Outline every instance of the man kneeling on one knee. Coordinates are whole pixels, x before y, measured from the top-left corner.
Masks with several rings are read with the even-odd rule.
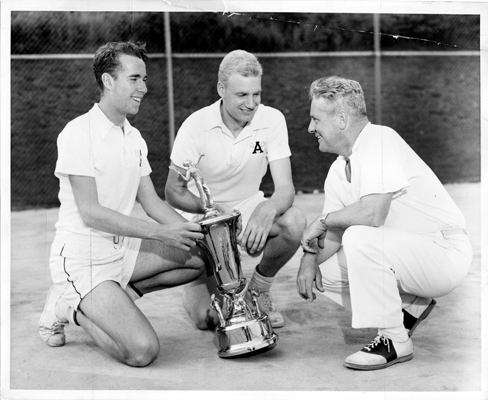
[[[463,215],[434,173],[393,129],[370,123],[367,116],[364,95],[359,82],[333,76],[319,79],[312,83],[309,92],[311,103],[309,132],[317,137],[320,151],[339,155],[326,176],[324,187],[325,199],[323,213],[307,227],[302,238],[303,255],[297,279],[297,289],[301,297],[310,301],[314,299],[313,287],[352,312],[352,328],[378,328],[378,336],[361,350],[347,357],[344,365],[349,368],[363,370],[375,370],[412,359],[414,350],[411,337],[420,322],[426,318],[436,304],[434,298],[445,295],[459,285],[468,272],[472,257],[472,250],[466,231],[466,224]]]

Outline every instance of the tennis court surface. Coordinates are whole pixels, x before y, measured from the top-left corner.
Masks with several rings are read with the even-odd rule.
[[[420,398],[436,393],[435,399],[457,394],[466,399],[482,390],[482,376],[480,222],[480,183],[464,183],[445,186],[466,216],[470,238],[474,249],[474,257],[470,273],[460,287],[446,296],[437,299],[438,304],[429,317],[417,329],[413,338],[415,349],[413,360],[384,370],[365,372],[354,371],[343,367],[343,361],[350,354],[360,349],[374,338],[375,330],[355,330],[350,327],[351,314],[320,294],[316,302],[308,303],[297,294],[295,281],[301,255],[300,250],[280,272],[271,292],[274,301],[285,317],[286,326],[275,330],[279,337],[278,345],[270,351],[249,357],[222,359],[218,358],[213,332],[196,330],[184,311],[181,301],[181,287],[149,294],[136,302],[156,329],[161,343],[160,357],[147,368],[132,368],[116,362],[96,347],[87,334],[79,327],[67,326],[67,344],[60,348],[51,348],[44,344],[37,332],[37,325],[51,281],[48,264],[48,259],[58,209],[24,211],[12,213],[11,261],[10,390],[4,398],[127,398],[134,399],[159,398],[232,396],[238,398],[251,395],[248,391],[266,391],[266,398],[296,398],[292,391],[319,391],[311,396],[328,396],[334,399],[351,392],[353,399],[372,392],[386,393],[379,398],[386,398],[402,392],[416,392],[401,398]],[[303,210],[310,223],[322,210],[323,194],[296,195],[295,204]],[[244,255],[242,264],[245,276],[249,279],[256,261]],[[236,391],[231,393],[216,393],[212,391]]]

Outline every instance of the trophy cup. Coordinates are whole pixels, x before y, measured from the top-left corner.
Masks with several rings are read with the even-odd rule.
[[[187,171],[185,176],[178,172],[186,181],[194,180],[203,204],[204,216],[199,221],[204,237],[203,247],[213,265],[213,271],[219,293],[224,296],[226,317],[214,293],[212,297],[211,306],[218,314],[220,325],[217,329],[218,347],[218,357],[227,358],[263,350],[271,349],[276,346],[278,337],[273,331],[267,314],[260,310],[257,301],[257,292],[251,288],[252,305],[243,298],[247,290],[246,280],[242,275],[239,252],[236,238],[237,224],[240,214],[239,210],[224,214],[220,213],[214,206],[213,200],[209,190],[205,184],[197,166],[202,156],[196,162],[186,161],[182,165]]]

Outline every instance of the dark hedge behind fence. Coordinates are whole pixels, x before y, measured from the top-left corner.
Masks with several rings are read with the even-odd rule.
[[[443,182],[479,181],[480,177],[480,56],[432,56],[382,57],[382,123],[396,129],[434,170]],[[56,138],[67,122],[90,109],[99,96],[89,59],[55,60],[14,60],[11,65],[12,115],[11,140],[11,193],[13,209],[58,206],[58,183],[53,174],[56,158]],[[237,48],[253,51],[351,51],[372,49],[373,36],[357,30],[372,30],[372,15],[324,15],[292,14],[271,16],[319,23],[330,27],[355,28],[355,32],[326,28],[314,29],[310,26],[271,21],[268,14],[253,18],[230,18],[211,13],[172,13],[171,18],[173,51],[224,52]],[[274,58],[260,57],[265,73],[263,79],[263,103],[280,109],[286,116],[290,137],[294,181],[297,190],[307,192],[322,188],[327,171],[335,156],[318,152],[316,138],[307,133],[309,118],[309,102],[306,89],[317,77],[335,74],[358,80],[365,90],[369,117],[374,122],[377,101],[374,88],[374,57],[322,57]],[[41,13],[19,12],[12,16],[12,53],[93,53],[99,45],[108,41],[133,39],[147,42],[150,54],[165,51],[162,13]],[[130,117],[131,122],[141,131],[148,144],[153,172],[152,177],[159,194],[163,195],[168,170],[169,153],[166,64],[164,58],[152,58],[147,64],[149,89],[138,115]],[[216,87],[219,58],[173,59],[176,128],[191,113],[217,99]],[[381,16],[382,30],[413,37],[420,36],[462,45],[464,49],[479,49],[479,17],[473,16]],[[443,46],[431,43],[383,37],[382,48],[397,50],[444,50]],[[263,190],[269,194],[274,188],[268,175],[263,182]]]

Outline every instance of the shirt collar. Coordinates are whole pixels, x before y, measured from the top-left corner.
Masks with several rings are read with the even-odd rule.
[[[214,128],[219,127],[223,130],[229,130],[226,128],[221,116],[220,109],[222,99],[219,99],[214,103],[209,106],[210,110],[211,110],[206,120],[202,122],[203,126],[203,130],[210,130]],[[247,125],[251,131],[265,128],[270,127],[270,121],[263,115],[263,111],[264,105],[260,104],[251,122]]]
[[[202,122],[202,126],[203,130],[210,130],[217,127],[223,128],[225,126],[223,122],[221,117],[220,110],[221,98],[219,100],[210,105],[209,108],[210,112],[207,114],[207,118]]]
[[[364,137],[364,132],[369,129],[370,125],[371,127],[371,122],[368,122],[361,131],[356,139],[355,143],[353,145],[349,159],[353,158],[355,153],[357,150],[363,137]],[[347,159],[347,158],[343,156],[339,155],[338,158],[345,161],[346,163]]]
[[[358,148],[361,141],[364,136],[364,132],[368,130],[371,125],[371,122],[368,122],[363,128],[359,134],[354,144],[352,149],[352,153],[353,153],[358,150],[356,149]]]
[[[114,123],[110,121],[100,108],[98,103],[95,103],[90,112],[90,117],[94,125],[100,134],[102,140],[106,140],[105,139],[112,128],[117,127]],[[132,127],[126,117],[123,124],[125,134],[128,135],[132,132]]]

